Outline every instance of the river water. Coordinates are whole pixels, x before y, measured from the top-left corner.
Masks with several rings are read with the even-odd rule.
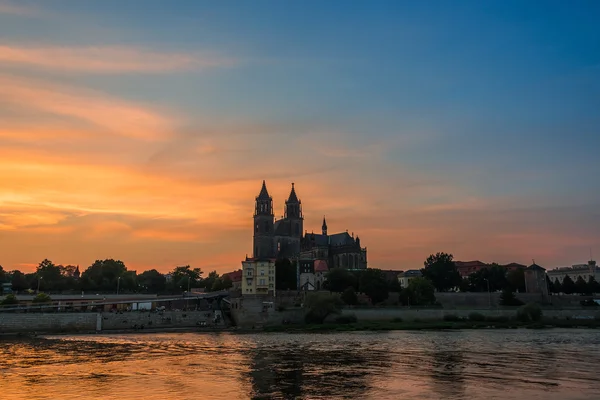
[[[0,339],[0,399],[14,400],[29,399],[147,399],[151,400],[246,399],[418,399],[600,399],[600,330],[471,330],[467,331],[304,334],[214,334],[192,333],[56,336],[31,339]]]

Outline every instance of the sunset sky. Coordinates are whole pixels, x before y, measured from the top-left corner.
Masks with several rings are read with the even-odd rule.
[[[536,263],[548,268],[586,262],[591,255],[600,256],[600,1],[212,1],[0,1],[0,266],[31,272],[42,259],[87,267],[96,259],[121,258],[130,269],[166,271],[185,264],[222,273],[240,268],[242,259],[252,251],[253,202],[265,178],[279,217],[293,181],[305,212],[305,229],[318,231],[326,214],[330,232],[354,231],[368,249],[369,267],[406,270],[420,267],[430,252],[449,251],[459,260]]]

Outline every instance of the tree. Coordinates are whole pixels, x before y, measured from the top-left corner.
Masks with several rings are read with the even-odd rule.
[[[554,293],[561,293],[562,291],[562,285],[558,279],[559,278],[555,278],[553,285]]]
[[[571,294],[575,292],[576,289],[574,281],[571,279],[569,275],[565,275],[562,282],[562,291],[567,294]]]
[[[588,293],[588,286],[584,279],[580,276],[579,276],[575,282],[574,286],[575,288],[574,292],[579,294],[584,295]]]
[[[519,268],[508,272],[507,276],[507,280],[512,290],[517,292],[522,293],[526,291],[525,282],[524,269]]]
[[[145,292],[150,293],[156,293],[156,294],[164,292],[166,288],[166,279],[164,275],[159,272],[155,269],[151,269],[143,272],[142,274],[138,275],[138,280],[139,284]]]
[[[305,306],[307,310],[305,317],[305,321],[308,323],[313,323],[322,324],[329,315],[338,314],[341,312],[342,301],[339,295],[330,293],[316,292],[308,295],[306,299]]]
[[[506,276],[506,268],[494,263],[490,267],[482,269],[468,276],[469,286],[470,291],[485,292],[489,291],[494,292],[502,289],[509,285]]]
[[[343,291],[350,286],[352,286],[356,288],[357,284],[356,277],[352,273],[345,269],[341,268],[333,268],[328,271],[325,277],[326,281],[323,286],[330,291],[339,293]]]
[[[126,275],[127,269],[124,263],[121,260],[107,259],[105,260],[97,260],[89,267],[85,270],[81,276],[81,282],[80,282],[82,290],[88,290],[112,293],[117,291],[117,286],[122,287],[126,290],[132,289],[130,281],[132,277],[131,275]],[[120,278],[126,277],[123,281],[119,281]]]
[[[204,286],[206,291],[211,291],[213,290],[213,286],[218,282],[220,278],[218,273],[215,271],[213,271],[209,273],[209,274],[202,282]]]
[[[223,290],[227,290],[233,287],[233,283],[230,276],[228,275],[222,275],[219,281],[219,285],[216,291]]]
[[[515,294],[514,293],[510,287],[506,287],[502,292],[500,296],[500,304],[504,306],[519,306],[523,304],[523,302],[516,298]]]
[[[175,267],[171,274],[171,280],[168,285],[168,289],[172,292],[179,292],[187,290],[188,284],[190,288],[195,287],[205,287],[205,283],[203,282],[201,277],[203,273],[200,268],[192,268],[188,265],[182,266]],[[210,283],[212,286],[212,281]]]
[[[353,287],[349,285],[344,291],[341,296],[342,301],[346,304],[349,305],[355,305],[358,303],[358,299],[355,291]]]
[[[45,258],[38,266],[36,269],[37,278],[40,280],[40,289],[51,291],[60,290],[62,289],[62,276],[60,268],[51,261]]]
[[[600,293],[600,283],[598,283],[594,277],[595,276],[590,276],[588,280],[588,292],[591,294],[595,294]]]
[[[427,305],[434,304],[436,300],[435,297],[435,288],[430,280],[422,277],[415,277],[409,281],[408,287],[406,289],[406,300],[408,300],[410,305]]]
[[[359,276],[359,291],[367,295],[371,300],[374,305],[388,299],[388,283],[385,274],[379,269],[373,269],[369,268],[361,272]]]
[[[30,287],[25,274],[18,270],[14,270],[10,273],[11,279],[12,289],[17,292],[23,291],[29,289]]]
[[[553,282],[552,281],[548,275],[546,275],[546,282],[548,289],[549,293],[557,293],[556,289]]]
[[[275,265],[275,286],[276,290],[297,290],[297,277],[296,264],[291,262],[288,258],[284,258],[276,260]]]
[[[0,283],[4,283],[7,278],[7,275],[2,266],[1,264],[0,267]]]
[[[388,282],[388,288],[389,292],[398,293],[402,292],[402,288],[398,279],[396,278]]]
[[[430,255],[424,263],[424,269],[421,270],[423,277],[430,280],[438,291],[442,292],[459,286],[461,282],[461,277],[457,269],[453,260],[453,255],[441,252],[439,252],[434,255]]]

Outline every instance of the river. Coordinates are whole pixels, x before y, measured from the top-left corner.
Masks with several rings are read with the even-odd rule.
[[[146,399],[150,400],[251,399],[518,399],[570,400],[599,398],[600,394],[600,331],[590,330],[472,330],[468,331],[305,334],[219,334],[185,333],[57,336],[30,339],[0,339],[0,400],[51,399]]]

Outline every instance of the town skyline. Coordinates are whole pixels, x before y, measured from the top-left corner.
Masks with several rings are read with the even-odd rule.
[[[455,260],[529,264],[532,259],[547,269],[581,263],[600,253],[600,190],[597,186],[600,94],[598,4],[590,3],[576,7],[549,1],[544,7],[510,1],[504,2],[424,5],[382,1],[375,4],[315,3],[206,4],[181,0],[175,8],[160,1],[111,1],[83,3],[69,0],[20,2],[0,1],[0,266],[30,273],[42,259],[85,268],[98,259],[120,259],[131,269],[166,272],[181,264],[223,273],[240,268],[245,255],[252,253],[252,213],[263,178],[267,183],[279,218],[293,181],[305,211],[305,230],[319,232],[324,214],[331,232],[353,232],[369,250],[368,267],[403,270],[421,268],[427,255],[438,252],[453,253]]]

